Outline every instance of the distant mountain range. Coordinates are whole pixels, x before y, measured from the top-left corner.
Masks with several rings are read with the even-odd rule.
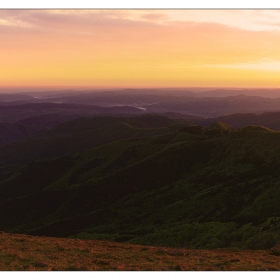
[[[69,104],[65,103],[58,104],[56,103],[29,103],[18,105],[19,104],[10,105],[10,103],[5,103],[5,106],[0,106],[0,144],[8,143],[29,136],[45,132],[50,129],[62,124],[65,122],[83,117],[104,116],[126,117],[133,116],[147,115],[148,109],[138,108],[130,106],[121,106],[103,107],[92,105]],[[180,119],[195,124],[205,126],[215,122],[224,122],[236,128],[241,128],[250,125],[259,125],[267,127],[274,130],[280,130],[280,112],[267,112],[259,114],[253,113],[244,113],[224,115],[213,118],[203,117],[196,115],[187,114],[176,111],[167,111],[171,108],[167,108],[161,112],[154,112],[153,115],[165,116],[171,119]],[[194,113],[198,113],[201,109],[200,105],[194,106]],[[243,99],[247,100],[247,98],[236,97]],[[205,104],[204,109],[208,108]],[[214,104],[214,100],[210,101]]]
[[[216,90],[200,92],[195,92],[184,90],[137,89],[127,89],[121,90],[97,92],[85,91],[86,92],[73,91],[49,92],[44,94],[40,93],[36,94],[35,92],[22,94],[0,94],[0,120],[1,118],[1,111],[4,111],[6,107],[17,105],[46,103],[61,104],[90,105],[96,107],[91,109],[96,111],[96,113],[133,113],[127,110],[133,108],[144,111],[147,113],[159,113],[172,112],[207,117],[220,117],[218,116],[240,113],[257,113],[259,114],[270,111],[280,111],[280,90]],[[112,112],[117,111],[117,107],[124,107],[118,112]],[[271,98],[271,96],[276,97],[278,98]],[[112,107],[109,111],[108,107]]]

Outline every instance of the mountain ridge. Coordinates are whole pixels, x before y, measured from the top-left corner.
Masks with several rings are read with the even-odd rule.
[[[1,175],[0,188],[1,197],[0,204],[0,211],[6,214],[0,218],[1,230],[38,235],[100,239],[107,239],[138,244],[165,246],[180,246],[192,248],[204,248],[235,247],[251,249],[261,249],[270,248],[279,242],[280,212],[277,199],[280,199],[278,166],[280,168],[280,132],[265,129],[259,126],[234,129],[220,123],[208,128],[184,122],[175,122],[167,118],[156,116],[141,116],[133,118],[127,118],[125,122],[135,125],[135,118],[138,131],[145,131],[141,122],[148,120],[150,126],[148,135],[116,139],[91,148],[49,159],[40,159],[15,166],[3,166],[0,170]],[[69,132],[75,123],[83,131],[82,118],[62,125],[63,129],[55,128],[62,135]],[[106,127],[105,123],[123,121],[123,118],[105,117],[102,124],[100,116],[98,125],[105,130],[111,130],[111,126]],[[162,121],[163,128],[157,128],[159,119]],[[128,129],[132,128],[124,124],[123,128]]]

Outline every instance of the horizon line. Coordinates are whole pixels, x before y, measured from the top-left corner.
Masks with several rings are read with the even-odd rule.
[[[135,86],[134,87],[120,86],[27,86],[23,87],[0,87],[0,94],[4,94],[4,91],[8,91],[8,93],[16,93],[30,91],[52,91],[79,90],[83,91],[90,90],[280,90],[280,87],[218,87],[212,86],[206,87],[208,86],[201,87],[197,86],[181,87],[172,86],[168,87],[152,86],[143,86],[139,87]]]

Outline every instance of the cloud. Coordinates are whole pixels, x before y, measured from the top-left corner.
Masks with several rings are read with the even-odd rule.
[[[259,21],[258,23],[264,26],[267,26],[268,29],[268,26],[271,31],[275,31],[280,30],[280,21],[273,21],[275,22],[267,21]]]
[[[146,20],[155,21],[166,21],[170,18],[169,17],[167,14],[159,13],[151,13],[147,14],[141,15],[141,19],[142,18]]]
[[[24,19],[24,13],[23,15],[20,11],[14,10],[0,10],[0,32],[10,32],[14,33],[18,31],[24,32],[26,30],[30,30],[34,26]]]
[[[51,32],[55,34],[59,33],[62,37],[65,34],[81,34],[88,35],[100,32],[111,32],[115,33],[117,29],[126,32],[130,30],[152,27],[156,25],[156,22],[139,20],[132,16],[130,11],[90,10],[11,10],[13,11],[5,10],[0,10],[0,32],[17,32],[15,31],[21,32],[25,29],[26,32],[38,32],[42,33],[47,32]]]
[[[137,28],[163,24],[169,25],[173,22],[179,22],[187,24],[191,22],[199,24],[208,23],[218,24],[234,28],[254,31],[269,30],[280,30],[279,21],[280,11],[274,10],[152,10],[147,12],[147,10],[0,10],[0,27],[24,29],[45,31],[43,30],[63,31],[68,28],[68,30],[72,28],[76,31],[80,28],[99,27]]]
[[[214,69],[212,68],[229,69],[238,69],[257,70],[271,71],[275,71],[279,72],[280,70],[280,61],[273,60],[269,58],[264,58],[258,61],[253,61],[241,63],[221,64],[204,64],[203,67],[209,68]]]
[[[233,29],[253,31],[258,32],[262,30],[280,30],[279,21],[279,11],[259,11],[237,10],[175,10],[152,10],[148,12],[145,10],[0,10],[0,32],[34,32],[52,32],[56,34],[60,33],[60,35],[73,33],[87,36],[88,35],[103,32],[115,33],[117,31],[121,33],[133,32],[137,32],[141,33],[141,29],[146,31],[156,29],[163,30],[160,28],[178,28],[179,26],[192,27],[198,30],[205,26],[223,29],[229,28]]]
[[[277,60],[280,56],[279,52],[278,33],[250,30],[215,22],[213,15],[217,16],[219,11],[187,11],[159,11],[103,10],[0,10],[0,34],[2,38],[0,49],[10,50],[29,49],[38,48],[38,57],[45,53],[49,53],[51,49],[56,53],[56,57],[62,57],[58,54],[62,48],[64,56],[71,53],[73,57],[80,57],[81,53],[106,59],[120,59],[134,61],[141,61],[144,57],[155,63],[176,63],[195,64],[207,63],[226,64],[247,62],[264,57],[271,57]],[[245,10],[238,14],[233,11],[227,11],[227,13],[221,13],[225,22],[226,16],[244,19],[244,15],[249,15]],[[200,17],[193,20],[198,13]]]

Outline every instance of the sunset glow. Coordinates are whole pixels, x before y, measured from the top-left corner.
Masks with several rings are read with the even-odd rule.
[[[56,86],[81,87],[225,87],[280,87],[280,10],[275,10],[0,10],[0,34],[1,38],[0,51],[0,87]]]

